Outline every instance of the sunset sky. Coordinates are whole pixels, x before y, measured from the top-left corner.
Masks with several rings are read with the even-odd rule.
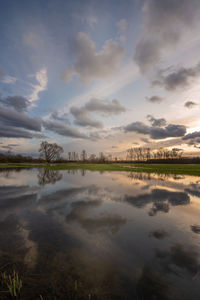
[[[0,16],[0,151],[37,155],[40,141],[56,142],[62,146],[65,152],[85,150],[89,153],[97,153],[101,151],[123,157],[127,148],[142,146],[154,149],[161,147],[180,148],[189,154],[199,155],[200,137],[200,0],[194,0],[78,0],[41,0],[27,1],[1,0]]]

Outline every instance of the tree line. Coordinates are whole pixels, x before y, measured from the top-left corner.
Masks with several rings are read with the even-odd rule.
[[[49,163],[53,161],[59,162],[63,162],[67,160],[69,162],[81,161],[84,162],[105,162],[109,160],[113,160],[111,156],[105,156],[103,152],[100,152],[98,157],[96,154],[92,154],[88,155],[86,151],[86,150],[83,149],[79,155],[79,153],[75,151],[71,151],[67,153],[67,159],[62,158],[61,155],[64,151],[63,148],[55,143],[49,143],[45,141],[43,141],[40,145],[39,152],[42,159]]]
[[[172,162],[187,163],[200,163],[200,157],[189,158],[183,157],[183,150],[178,148],[172,148],[171,150],[166,148],[161,148],[154,150],[148,147],[133,147],[126,150],[126,159],[121,159],[117,157],[110,154],[106,156],[102,151],[98,155],[94,154],[89,154],[83,149],[80,154],[76,151],[70,151],[65,154],[65,158],[61,157],[64,152],[63,148],[56,143],[48,143],[47,141],[43,141],[40,145],[39,152],[39,158],[34,158],[30,156],[25,156],[18,154],[16,155],[9,152],[7,153],[0,153],[0,162],[3,163],[12,162],[18,163],[22,162],[26,163],[42,163],[46,162],[48,163],[55,162],[59,163],[72,162],[102,163],[115,162],[152,162],[150,163],[157,162],[167,162],[171,163]]]
[[[178,148],[173,148],[170,150],[166,148],[161,148],[154,150],[148,147],[135,147],[127,149],[127,153],[126,158],[128,160],[133,160],[137,161],[155,159],[173,159],[182,158],[183,152],[183,150]]]

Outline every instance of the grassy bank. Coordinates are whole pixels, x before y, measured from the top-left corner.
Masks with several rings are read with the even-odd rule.
[[[0,168],[20,168],[20,167],[24,168],[33,167],[44,167],[48,169],[55,170],[83,169],[93,171],[99,171],[103,172],[108,171],[115,171],[138,172],[154,173],[165,174],[170,174],[189,175],[193,175],[200,176],[200,164],[131,164],[126,163],[100,164],[75,163],[61,164],[32,164],[23,163],[19,164],[0,164]]]

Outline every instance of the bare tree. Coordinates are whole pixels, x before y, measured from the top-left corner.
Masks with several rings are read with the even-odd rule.
[[[81,155],[82,162],[83,160],[84,162],[87,158],[87,154],[85,150],[82,150]]]
[[[45,141],[43,141],[40,145],[40,147],[39,152],[41,157],[45,159],[48,163],[55,160],[60,158],[61,153],[63,153],[63,148],[55,143],[49,143]]]
[[[106,160],[106,158],[103,152],[100,152],[99,155],[99,162],[105,162]]]
[[[71,161],[71,152],[68,152],[68,160]]]
[[[127,157],[126,155],[127,160],[133,160],[135,157],[135,153],[134,148],[129,148],[131,149],[127,149]]]

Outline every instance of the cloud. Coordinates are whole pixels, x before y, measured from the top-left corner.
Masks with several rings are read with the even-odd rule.
[[[147,115],[147,118],[149,122],[150,122],[153,127],[162,127],[166,125],[166,120],[163,118],[155,119],[157,118],[155,118],[151,115]]]
[[[126,223],[126,219],[121,217],[121,216],[109,214],[110,213],[102,213],[98,214],[94,217],[92,217],[88,216],[88,212],[92,209],[100,207],[102,204],[102,200],[97,199],[93,199],[91,200],[89,199],[85,201],[80,200],[80,201],[73,202],[71,205],[71,211],[66,218],[67,222],[71,222],[75,221],[77,222],[85,229],[90,233],[99,232],[105,230],[109,230],[113,233],[115,233],[119,231],[121,226],[122,226]],[[96,195],[98,192],[96,188],[92,189],[91,188],[91,193]]]
[[[153,127],[150,133],[150,137],[153,139],[162,139],[170,137],[181,137],[185,135],[186,131],[186,127],[183,125],[170,124],[163,128]]]
[[[127,132],[135,132],[141,134],[147,134],[153,139],[162,139],[170,137],[181,137],[185,135],[186,131],[186,127],[183,125],[169,124],[163,128],[157,126],[164,126],[165,122],[166,122],[165,119],[156,119],[151,116],[150,117],[152,118],[151,122],[153,122],[153,126],[149,126],[145,124],[142,122],[134,122],[124,127],[124,131]]]
[[[42,138],[45,137],[41,134],[33,133],[29,131],[22,129],[11,126],[6,126],[1,124],[0,129],[0,137],[11,138],[23,138],[27,139],[38,138]]]
[[[45,67],[44,67],[40,69],[41,70],[37,72],[35,76],[36,79],[39,84],[34,85],[33,83],[32,86],[32,91],[28,98],[29,98],[30,103],[31,102],[35,101],[39,99],[39,93],[47,89],[48,79],[47,75],[47,71]]]
[[[199,148],[199,146],[198,146],[200,143],[200,131],[196,131],[185,135],[182,139],[186,144],[193,146],[197,148]]]
[[[87,110],[84,110],[84,108],[81,108],[71,107],[70,111],[72,115],[73,115],[75,119],[74,123],[77,125],[85,127],[89,127],[102,128],[103,126],[102,122],[94,120],[87,115]]]
[[[191,225],[191,229],[194,233],[199,234],[200,234],[200,225]]]
[[[16,83],[17,79],[18,78],[14,78],[16,77],[5,75],[7,76],[5,76],[1,79],[1,83],[2,82],[6,84],[12,84]]]
[[[17,96],[17,95],[15,96],[10,96],[2,100],[0,98],[0,101],[3,105],[7,106],[11,106],[12,107],[19,112],[26,111],[28,106],[30,105],[30,102],[25,98],[21,96]]]
[[[148,143],[150,141],[146,138],[144,137],[140,139],[142,141],[146,143]]]
[[[183,89],[189,85],[192,79],[194,79],[200,76],[200,63],[196,64],[198,65],[188,68],[186,68],[182,67],[171,71],[171,67],[166,70],[161,70],[159,71],[157,76],[158,78],[151,83],[155,86],[160,86],[164,88],[169,91],[173,91],[177,89]]]
[[[159,240],[161,240],[169,236],[169,235],[165,230],[159,229],[157,230],[151,231],[149,235],[151,237],[153,237]]]
[[[89,127],[102,128],[103,126],[102,122],[93,119],[88,115],[91,113],[97,113],[106,116],[112,115],[116,115],[126,111],[126,109],[120,104],[119,100],[115,99],[111,101],[101,100],[93,98],[92,98],[83,106],[79,108],[75,107],[71,107],[70,111],[73,116],[74,116],[75,120],[75,124],[81,126],[85,127]]]
[[[190,133],[188,134],[183,137],[183,140],[186,140],[194,138],[200,137],[200,131],[196,131],[192,133]]]
[[[63,136],[74,138],[78,138],[85,139],[89,137],[83,133],[79,132],[77,129],[69,127],[69,126],[61,124],[61,123],[49,121],[43,121],[43,125],[45,129],[56,133]]]
[[[97,18],[93,16],[90,16],[86,18],[86,20],[91,29],[94,29],[95,25],[98,23],[98,19]]]
[[[158,213],[156,212],[161,212],[168,213],[170,208],[170,206],[175,206],[186,205],[190,204],[190,198],[187,193],[183,192],[178,192],[170,191],[163,189],[153,189],[150,193],[142,194],[137,196],[133,196],[125,195],[124,200],[127,204],[128,203],[133,206],[139,208],[143,208],[152,203],[152,207],[149,212],[149,216],[154,216]]]
[[[186,102],[185,102],[184,106],[187,108],[191,109],[192,108],[196,106],[198,104],[192,101],[188,101]]]
[[[85,109],[88,111],[93,112],[97,112],[102,113],[105,115],[114,115],[119,114],[126,111],[125,107],[124,107],[121,105],[119,100],[115,99],[111,100],[113,101],[100,100],[95,98],[91,98],[85,105]]]
[[[41,120],[38,118],[31,118],[27,115],[23,113],[20,113],[11,109],[5,108],[6,107],[1,107],[0,112],[0,124],[2,125],[9,126],[20,127],[29,130],[37,131],[41,131]]]
[[[160,103],[165,100],[165,99],[159,96],[155,96],[157,95],[150,97],[146,97],[145,99],[150,102],[153,103]]]
[[[175,46],[179,43],[186,33],[187,29],[191,29],[194,25],[198,17],[200,4],[198,0],[190,0],[192,1],[184,0],[180,1],[164,0],[147,0],[144,5],[143,9],[144,17],[144,23],[142,35],[139,40],[136,46],[134,57],[135,62],[137,63],[142,73],[149,70],[158,63],[163,56],[170,50],[174,49]]]
[[[0,146],[0,148],[7,149],[8,150],[12,150],[14,148],[19,146],[19,144],[6,144],[8,145],[4,145]]]
[[[125,132],[136,132],[142,134],[150,134],[150,131],[151,127],[147,125],[146,125],[142,122],[136,121],[138,122],[134,122],[125,126],[124,129]]]
[[[101,51],[97,52],[96,47],[94,43],[91,39],[86,33],[80,32],[77,37],[73,41],[72,46],[72,50],[74,57],[74,64],[71,68],[67,68],[66,72],[63,73],[63,78],[67,83],[71,81],[76,74],[80,80],[85,83],[88,83],[95,79],[103,79],[108,78],[116,74],[120,66],[121,61],[124,54],[124,48],[112,40],[107,40],[104,45]]]
[[[69,121],[66,115],[67,114],[65,114],[61,116],[59,115],[57,111],[55,111],[51,114],[51,118],[55,119],[53,120],[64,121],[68,124],[69,124]]]
[[[125,42],[126,41],[126,37],[125,35],[127,28],[127,23],[126,19],[121,19],[117,24],[119,36],[119,39],[121,42]]]

